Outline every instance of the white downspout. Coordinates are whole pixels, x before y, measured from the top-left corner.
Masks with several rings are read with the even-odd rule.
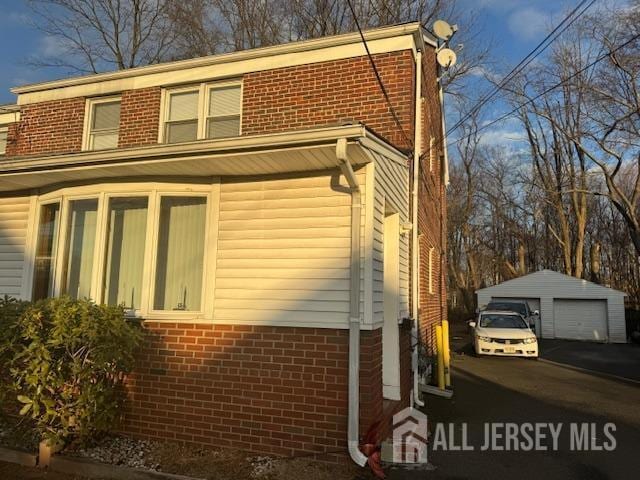
[[[359,367],[360,345],[360,247],[361,199],[361,192],[352,167],[347,155],[347,138],[342,138],[337,141],[336,150],[337,158],[340,162],[340,168],[349,185],[351,194],[351,253],[350,286],[349,342],[349,376],[348,399],[348,450],[353,461],[360,466],[364,466],[368,458],[359,450]]]
[[[413,384],[413,400],[420,408],[425,405],[420,396],[418,362],[418,341],[419,337],[418,314],[418,297],[419,293],[418,288],[418,253],[419,249],[418,240],[418,185],[422,137],[422,108],[421,101],[422,57],[422,53],[419,49],[416,53],[415,106],[414,143],[413,166],[412,197],[412,311],[413,318],[412,333],[411,342],[415,342],[412,354]]]

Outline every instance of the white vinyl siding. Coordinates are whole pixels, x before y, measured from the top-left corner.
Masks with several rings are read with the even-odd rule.
[[[409,181],[408,168],[380,155],[375,155],[374,172],[375,193],[374,197],[372,253],[373,265],[372,271],[373,307],[373,325],[382,325],[384,318],[384,239],[384,226],[385,210],[391,210],[398,213],[400,225],[404,224],[409,222]],[[406,317],[409,313],[409,248],[410,232],[400,235],[399,275],[400,289],[400,317]]]
[[[26,257],[25,256],[30,207],[30,197],[9,198],[0,197],[0,296],[8,295],[14,297],[22,297],[24,286],[23,273]]]
[[[214,318],[218,322],[344,328],[348,325],[349,305],[351,197],[347,190],[345,180],[336,173],[332,175],[272,179],[260,181],[223,181],[221,185]],[[364,192],[365,170],[359,170],[357,176]],[[340,186],[335,185],[340,177]]]

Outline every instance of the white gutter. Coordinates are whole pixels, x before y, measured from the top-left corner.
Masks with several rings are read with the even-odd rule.
[[[360,231],[361,207],[361,194],[359,186],[347,154],[347,138],[339,138],[336,145],[336,155],[340,163],[340,167],[349,185],[351,193],[351,253],[350,286],[349,344],[349,376],[348,399],[348,432],[347,437],[349,454],[354,462],[360,466],[364,466],[368,458],[359,450],[359,379],[360,333]]]
[[[413,317],[412,334],[411,343],[415,342],[412,354],[413,384],[413,399],[416,405],[423,407],[424,403],[420,398],[418,362],[418,337],[419,339],[418,299],[419,292],[418,285],[418,253],[419,249],[418,240],[418,186],[420,159],[421,154],[422,126],[421,86],[422,78],[422,53],[419,49],[416,54],[415,107],[414,142],[413,167],[412,196],[412,293],[412,313]]]

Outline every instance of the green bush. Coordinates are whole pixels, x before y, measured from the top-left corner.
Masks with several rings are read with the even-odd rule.
[[[15,324],[21,340],[14,347],[14,357],[11,361],[11,376],[20,406],[20,415],[31,417],[43,438],[53,443],[75,439],[82,442],[111,429],[119,418],[124,398],[123,382],[126,374],[133,368],[135,352],[142,339],[141,327],[126,320],[122,308],[95,304],[87,300],[73,300],[67,297],[41,301],[26,308]]]
[[[11,297],[5,295],[0,301],[0,407],[0,416],[4,413],[7,403],[11,397],[16,398],[12,393],[12,385],[10,373],[10,367],[16,353],[19,341],[19,335],[17,325],[19,319],[29,305],[29,302],[23,302]]]

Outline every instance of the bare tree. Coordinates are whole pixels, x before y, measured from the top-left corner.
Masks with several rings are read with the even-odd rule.
[[[56,46],[50,55],[32,59],[32,63],[42,66],[66,67],[72,71],[93,73],[110,69],[124,69],[161,61],[170,50],[173,37],[172,28],[167,16],[167,1],[163,0],[27,0],[34,13],[35,24]]]

